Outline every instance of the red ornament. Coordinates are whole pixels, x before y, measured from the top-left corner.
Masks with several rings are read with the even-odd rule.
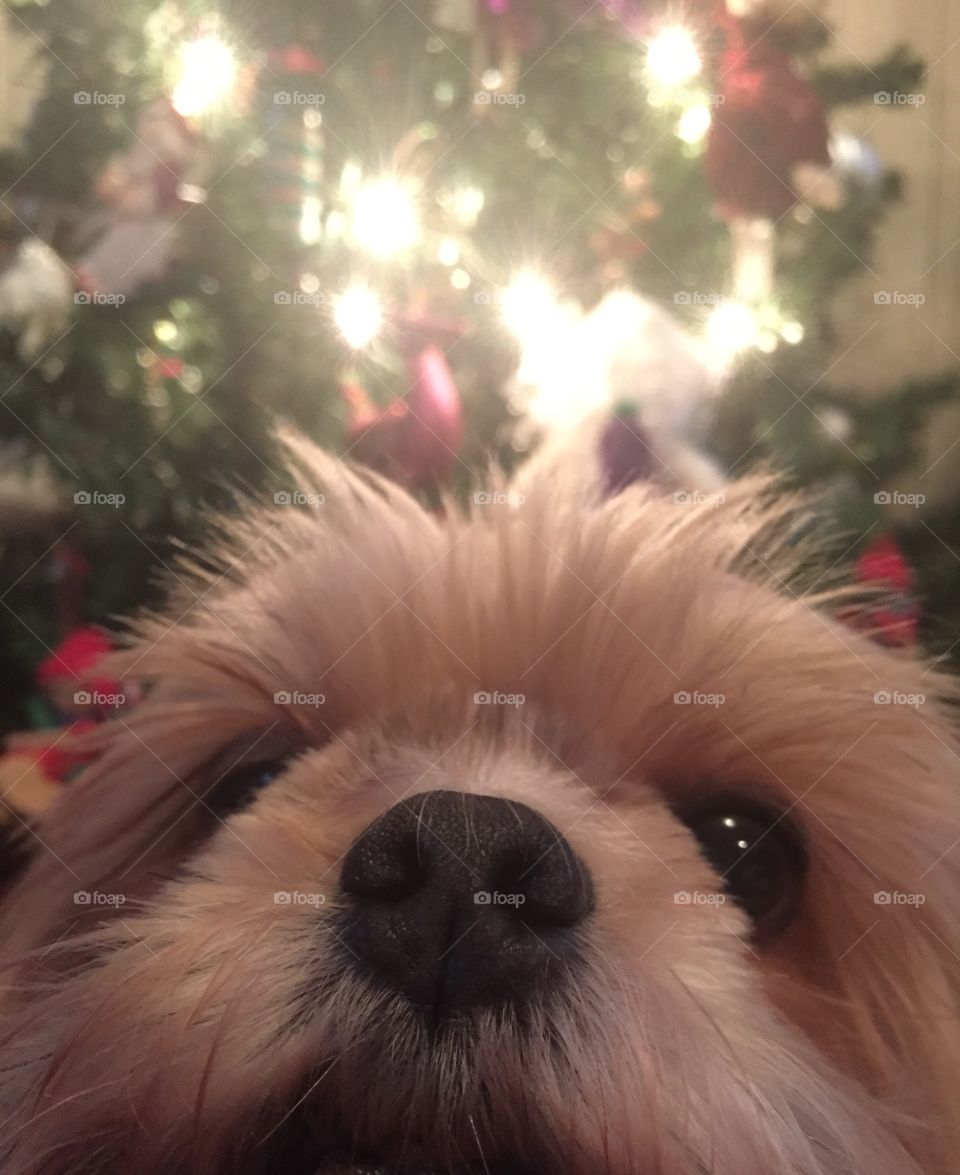
[[[857,581],[866,586],[883,588],[889,593],[886,597],[853,615],[844,614],[842,618],[852,623],[855,627],[869,631],[879,643],[892,647],[906,647],[916,644],[920,605],[913,593],[914,575],[896,542],[891,536],[881,536],[862,551],[857,559],[855,574]]]
[[[344,386],[344,395],[352,411],[347,435],[348,453],[407,486],[421,488],[447,482],[457,461],[463,432],[462,403],[444,352],[434,343],[428,343],[411,355],[409,366],[411,381],[409,391],[386,408],[378,411],[360,386],[352,383]]]
[[[756,23],[728,20],[727,45],[719,64],[719,91],[707,140],[706,169],[722,217],[731,221],[742,217],[776,219],[790,210],[804,193],[796,188],[795,168],[803,163],[827,170],[830,166],[828,119],[816,88],[797,71],[788,55],[775,45]]]

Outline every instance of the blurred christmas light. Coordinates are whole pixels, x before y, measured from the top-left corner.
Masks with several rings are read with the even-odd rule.
[[[663,28],[653,36],[648,45],[646,63],[651,80],[656,84],[668,88],[682,85],[698,75],[702,68],[702,61],[692,34],[680,25],[672,25]]]
[[[303,199],[299,229],[300,240],[305,244],[310,245],[318,243],[321,237],[321,223],[322,203],[319,197],[307,195]]]
[[[700,142],[705,136],[711,124],[712,116],[709,107],[705,105],[697,105],[686,110],[679,120],[676,132],[679,138],[686,143],[693,144]]]
[[[719,304],[712,312],[707,321],[706,330],[707,338],[717,349],[731,354],[743,351],[757,344],[759,336],[759,325],[755,312],[744,303],[733,300],[728,300]]]
[[[509,286],[502,291],[500,299],[502,316],[507,326],[521,343],[528,343],[549,331],[556,320],[558,304],[555,292],[547,281],[532,271],[524,271],[516,276]]]
[[[349,288],[336,299],[334,307],[334,320],[343,337],[349,346],[355,349],[363,348],[376,337],[382,325],[383,313],[378,295],[365,286],[358,285]]]
[[[456,188],[453,194],[453,213],[458,222],[468,228],[474,226],[484,205],[485,197],[483,190],[474,186],[465,186]]]
[[[173,91],[172,102],[178,113],[185,117],[202,115],[223,102],[233,89],[237,75],[237,65],[231,49],[218,36],[206,35],[185,45],[181,51],[180,74]]]
[[[437,254],[438,261],[445,266],[451,266],[456,265],[460,257],[460,245],[454,238],[444,238],[440,243],[438,247]]]
[[[470,275],[463,268],[456,268],[451,276],[451,285],[456,289],[463,290],[468,288],[471,283]]]
[[[409,249],[420,239],[420,226],[415,201],[408,187],[395,177],[386,176],[358,188],[352,203],[352,233],[359,244],[377,257],[389,257]]]
[[[804,327],[800,322],[794,321],[789,321],[784,323],[781,329],[781,335],[785,342],[791,345],[797,345],[802,341],[805,335]]]

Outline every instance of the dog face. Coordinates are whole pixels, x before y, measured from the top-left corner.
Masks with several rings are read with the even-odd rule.
[[[882,1175],[945,1171],[956,1128],[958,926],[956,747],[945,712],[946,681],[917,661],[881,650],[790,590],[737,569],[743,553],[775,568],[777,523],[747,485],[719,506],[669,502],[636,488],[600,504],[553,474],[529,477],[524,500],[483,504],[468,518],[430,516],[395,487],[348,471],[301,445],[295,452],[307,509],[279,505],[236,524],[219,572],[186,579],[164,618],[143,621],[123,666],[153,683],[145,701],[103,730],[101,756],[39,826],[37,858],[5,902],[6,995],[0,1094],[5,1172],[469,1172]]]

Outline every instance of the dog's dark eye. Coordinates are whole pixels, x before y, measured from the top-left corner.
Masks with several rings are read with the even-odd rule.
[[[258,793],[282,772],[289,762],[285,757],[265,759],[240,764],[226,772],[204,795],[204,804],[222,818],[234,814],[249,805]]]
[[[760,936],[769,936],[785,928],[797,912],[807,861],[805,849],[794,828],[783,815],[758,807],[737,802],[718,805],[681,817],[700,842],[704,855],[723,880],[727,892],[751,917]]]

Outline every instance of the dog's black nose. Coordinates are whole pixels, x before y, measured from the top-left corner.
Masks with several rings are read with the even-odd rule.
[[[516,1004],[538,999],[567,970],[578,947],[576,929],[593,909],[593,891],[588,872],[559,831],[530,807],[491,796],[433,790],[397,804],[364,831],[348,852],[342,868],[341,886],[349,901],[341,938],[365,973],[439,1017],[485,1005]]]

